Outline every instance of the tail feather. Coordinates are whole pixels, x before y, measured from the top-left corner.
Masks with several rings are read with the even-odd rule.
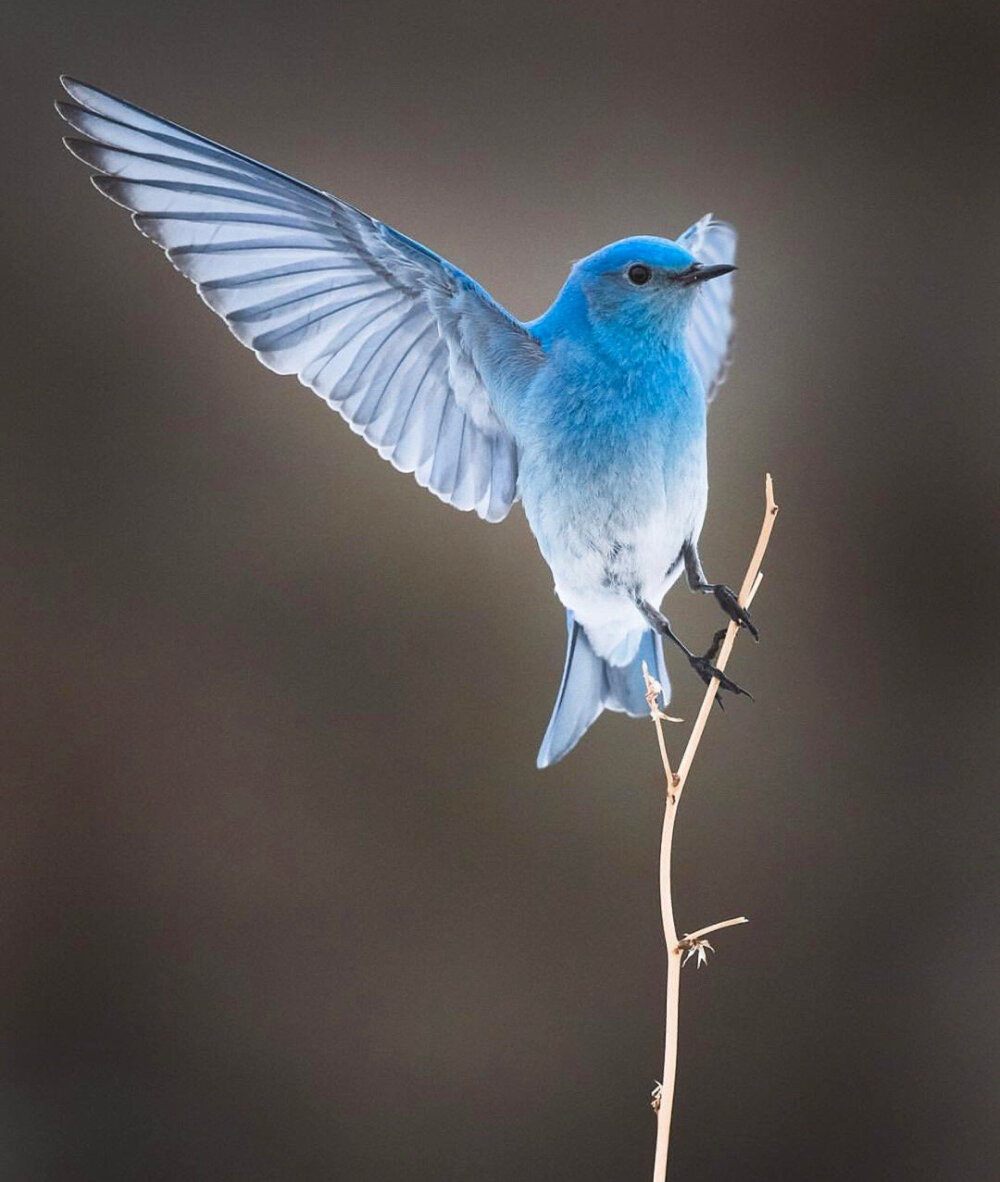
[[[650,630],[644,634],[635,657],[627,666],[612,666],[594,652],[583,629],[576,621],[571,611],[567,613],[568,644],[563,675],[555,706],[537,758],[537,766],[544,769],[567,755],[605,708],[638,717],[644,716],[648,711],[642,667],[644,662],[663,687],[665,700],[669,700],[669,682],[663,657],[661,638]]]
[[[644,661],[652,676],[663,686],[666,699],[669,699],[670,686],[663,655],[662,638],[650,629],[643,636],[636,656],[628,666],[614,666],[604,663],[608,687],[605,698],[605,707],[635,717],[648,716],[649,708],[646,699],[646,689],[642,669]]]

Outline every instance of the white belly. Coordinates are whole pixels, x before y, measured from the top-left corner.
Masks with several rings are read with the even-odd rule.
[[[537,506],[544,530],[535,529],[554,575],[556,595],[582,625],[596,654],[619,666],[631,662],[648,625],[634,603],[635,593],[656,607],[683,570],[683,545],[699,537],[706,509],[707,487],[704,440],[700,440],[672,463],[662,481],[644,482],[643,494],[631,504],[575,505],[564,489],[556,513]]]

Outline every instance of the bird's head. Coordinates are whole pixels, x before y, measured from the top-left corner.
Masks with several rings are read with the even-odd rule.
[[[637,337],[666,344],[681,339],[694,301],[702,283],[736,270],[732,264],[703,264],[675,241],[655,237],[631,237],[606,246],[576,263],[552,312],[560,307],[567,321],[584,318],[598,337],[619,339]]]

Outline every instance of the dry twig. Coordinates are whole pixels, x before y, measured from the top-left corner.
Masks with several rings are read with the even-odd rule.
[[[719,679],[712,679],[707,689],[677,770],[673,772],[669,759],[662,724],[667,717],[659,708],[658,700],[661,687],[644,667],[650,712],[655,728],[667,789],[659,862],[660,899],[664,937],[668,955],[663,1080],[652,1092],[652,1106],[657,1115],[657,1131],[653,1182],[665,1182],[676,1073],[680,973],[683,964],[694,954],[699,966],[707,961],[707,951],[712,950],[705,938],[711,932],[747,922],[746,916],[713,924],[678,938],[674,916],[671,888],[671,858],[673,833],[679,802],[710,715],[719,686]],[[772,480],[768,473],[765,483],[765,513],[760,533],[739,594],[739,604],[748,607],[758,591],[763,576],[760,569],[778,510],[774,500]],[[733,648],[740,625],[731,621],[714,662],[720,671],[724,670]]]

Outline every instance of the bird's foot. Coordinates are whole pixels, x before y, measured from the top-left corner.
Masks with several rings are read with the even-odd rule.
[[[726,675],[712,663],[716,655],[721,641],[717,633],[713,644],[705,656],[689,656],[689,662],[692,668],[707,686],[714,679],[718,679],[720,690],[724,689],[737,695],[744,695],[753,700],[753,696]],[[715,700],[719,706],[724,709],[721,696],[717,691]]]
[[[755,641],[759,641],[759,633],[751,618],[747,609],[739,604],[738,598],[735,592],[725,584],[717,584],[712,587],[712,591],[720,607],[731,619],[749,631]]]

